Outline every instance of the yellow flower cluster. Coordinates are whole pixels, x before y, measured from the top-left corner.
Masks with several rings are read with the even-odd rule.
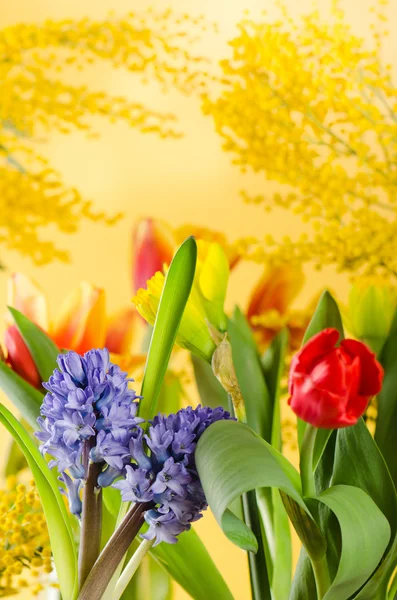
[[[43,574],[52,572],[51,553],[46,523],[37,492],[33,481],[28,486],[17,484],[16,476],[7,477],[7,485],[5,489],[0,490],[0,597],[16,594],[24,587],[30,586],[31,594],[36,595],[42,590]]]
[[[222,91],[217,99],[205,99],[204,110],[214,117],[217,130],[224,140],[224,149],[234,154],[234,162],[244,171],[248,169],[265,175],[266,180],[280,183],[279,191],[270,197],[245,195],[245,200],[264,205],[268,211],[275,206],[291,211],[307,223],[307,232],[298,239],[275,240],[270,234],[251,248],[251,258],[262,262],[272,252],[281,261],[314,261],[317,267],[333,262],[338,269],[356,272],[397,274],[397,89],[393,84],[389,65],[381,62],[381,41],[385,36],[387,0],[379,0],[374,12],[371,41],[364,40],[353,33],[337,1],[332,2],[332,16],[323,21],[318,9],[302,17],[300,22],[294,21],[280,2],[280,20],[256,22],[247,17],[239,25],[239,35],[231,41],[232,58],[222,61]]]
[[[192,19],[186,15],[178,16],[169,11],[158,13],[149,10],[120,17],[110,14],[106,20],[97,21],[86,18],[79,20],[46,21],[41,24],[20,24],[0,30],[0,245],[31,256],[37,263],[46,263],[54,258],[67,260],[67,253],[58,249],[55,245],[41,239],[40,228],[46,225],[54,225],[64,232],[74,232],[82,219],[86,218],[113,223],[120,215],[108,218],[93,211],[91,203],[82,199],[76,190],[67,186],[38,150],[37,141],[48,132],[55,131],[66,134],[78,130],[95,137],[93,117],[106,117],[112,122],[122,121],[144,133],[155,133],[163,137],[179,137],[180,133],[174,128],[175,115],[152,110],[138,102],[122,97],[112,96],[103,91],[93,91],[74,82],[79,80],[78,72],[97,62],[107,63],[114,68],[122,67],[139,77],[143,82],[156,81],[162,90],[172,86],[186,93],[201,91],[207,78],[202,59],[189,50],[194,39],[186,33],[187,23],[194,36],[208,26],[202,18]]]

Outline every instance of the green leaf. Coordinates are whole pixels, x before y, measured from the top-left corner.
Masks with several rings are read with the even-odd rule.
[[[321,331],[327,328],[333,328],[338,330],[340,334],[340,342],[344,337],[342,320],[338,306],[332,295],[326,290],[322,295],[317,306],[314,314],[305,333],[302,344],[303,345],[310,339]],[[318,463],[330,436],[330,430],[323,430],[318,430],[315,443],[314,456],[314,468]],[[305,422],[298,418],[297,423],[299,447],[301,447],[303,436],[306,426]]]
[[[360,488],[369,495],[388,520],[391,530],[391,538],[386,555],[376,571],[357,596],[361,600],[370,600],[375,597],[375,593],[380,593],[380,597],[385,598],[388,583],[394,570],[397,559],[397,499],[396,492],[384,459],[366,426],[362,418],[355,426],[338,430],[332,484],[350,484]]]
[[[206,600],[213,598],[219,600],[233,600],[233,596],[197,534],[193,529],[180,535],[176,545],[161,544],[151,549],[150,553],[188,593],[195,600]]]
[[[70,523],[68,514],[55,477],[32,440],[18,421],[4,406],[0,405],[0,421],[11,434],[20,446],[26,458],[35,480],[42,504],[47,523],[54,560],[56,567],[62,595],[65,599],[76,600],[78,590],[77,567],[77,557],[73,534]]]
[[[28,383],[23,379],[9,367],[0,360],[0,387],[8,398],[21,413],[24,419],[33,427],[37,430],[37,418],[40,414],[40,408],[43,401],[43,394]]]
[[[210,365],[201,358],[192,353],[191,356],[197,388],[199,393],[202,404],[214,408],[221,406],[228,411],[229,406],[228,401],[228,395],[214,374]]]
[[[157,411],[164,414],[175,413],[181,408],[181,404],[183,391],[179,376],[171,371],[167,371],[165,378],[164,383],[161,389],[158,401]]]
[[[292,569],[292,555],[290,526],[288,517],[279,493],[277,489],[271,489],[272,519],[272,532],[270,537],[268,528],[264,525],[268,538],[273,564],[273,570],[271,584],[273,595],[276,600],[287,600],[290,592]],[[271,344],[261,359],[263,369],[273,408],[273,417],[271,439],[272,446],[281,452],[280,386],[280,382],[285,366],[285,358],[288,342],[288,332],[285,328],[272,340]],[[263,492],[258,492],[259,498]]]
[[[336,485],[323,492],[317,499],[330,508],[337,517],[341,531],[342,545],[340,560],[336,575],[329,589],[325,595],[323,600],[338,600],[347,599],[362,586],[378,565],[388,544],[390,537],[390,527],[386,518],[369,496],[359,488],[347,485]]]
[[[285,328],[273,339],[269,347],[262,357],[261,362],[264,375],[273,409],[273,414],[271,438],[272,446],[281,451],[281,430],[280,407],[280,383],[285,367],[285,360],[288,343],[288,332]]]
[[[272,407],[257,348],[249,325],[241,311],[237,307],[233,315],[233,319],[228,322],[228,331],[232,348],[233,362],[244,401],[246,411],[247,423],[255,432],[268,441],[271,439],[272,415]]]
[[[375,435],[375,440],[384,457],[395,485],[397,487],[397,464],[396,441],[395,425],[397,421],[397,311],[388,337],[381,353],[380,360],[385,372],[382,389],[378,397],[378,411]]]
[[[8,309],[14,319],[16,325],[24,341],[28,348],[42,380],[47,381],[52,374],[57,365],[56,359],[60,352],[56,345],[46,333],[39,327],[31,321],[23,314],[14,308],[8,306]]]
[[[316,308],[316,310],[309,324],[304,336],[302,344],[303,345],[312,337],[324,329],[329,328],[337,329],[340,333],[342,340],[343,338],[343,327],[340,312],[336,302],[331,294],[326,289],[323,293]]]
[[[301,491],[299,474],[287,459],[245,425],[234,421],[220,421],[211,425],[200,438],[195,454],[197,467],[207,500],[219,524],[229,539],[244,549],[249,550],[244,540],[249,539],[248,531],[243,537],[242,532],[249,528],[236,517],[226,510],[234,500],[250,490],[272,487],[278,488],[291,497],[310,518],[310,514],[300,495]]]
[[[194,238],[190,237],[185,240],[176,253],[169,268],[160,300],[152,335],[146,363],[141,393],[144,398],[140,407],[140,416],[146,420],[155,414],[158,400],[166,371],[180,323],[190,292],[193,282],[197,257],[197,246]]]

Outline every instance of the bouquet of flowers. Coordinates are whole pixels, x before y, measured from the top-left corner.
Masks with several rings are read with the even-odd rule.
[[[396,461],[394,449],[393,419],[396,409],[397,318],[378,338],[373,330],[373,310],[381,311],[382,295],[355,293],[351,300],[355,322],[361,314],[359,339],[346,339],[338,306],[328,290],[323,293],[306,331],[301,349],[288,361],[288,330],[282,329],[262,353],[245,316],[237,308],[229,318],[223,311],[230,264],[220,244],[213,243],[198,247],[193,236],[183,241],[165,272],[158,271],[137,294],[133,303],[153,327],[139,394],[131,377],[112,361],[107,348],[92,348],[82,353],[58,347],[45,331],[16,309],[10,308],[14,323],[42,380],[44,391],[30,384],[4,363],[0,362],[0,385],[22,415],[26,427],[4,406],[0,406],[0,421],[12,435],[30,466],[45,514],[55,570],[63,600],[114,600],[134,597],[137,568],[148,554],[196,600],[212,598],[232,599],[232,595],[192,525],[209,505],[225,535],[248,554],[252,595],[255,600],[317,599],[394,599],[397,593],[397,532]],[[158,405],[165,385],[165,377],[174,344],[190,351],[202,404],[167,413],[167,403]],[[286,366],[289,362],[288,403],[298,418],[299,472],[282,453],[281,399],[284,393]],[[300,559],[292,579],[291,524],[302,543]],[[375,431],[368,410],[376,396],[377,414]],[[362,340],[376,341],[376,355]]]

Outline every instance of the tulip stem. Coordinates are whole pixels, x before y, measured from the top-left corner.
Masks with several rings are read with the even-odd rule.
[[[313,466],[313,454],[317,430],[318,429],[307,423],[304,435],[300,455],[300,469],[302,488],[302,496],[315,497],[316,495]]]
[[[328,590],[330,586],[330,577],[327,563],[326,558],[326,554],[323,557],[317,560],[311,559],[312,566],[316,584],[317,596],[318,600],[322,600]]]

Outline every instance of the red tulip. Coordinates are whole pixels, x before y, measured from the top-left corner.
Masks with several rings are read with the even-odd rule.
[[[5,331],[5,344],[7,351],[7,361],[13,370],[18,374],[26,381],[36,388],[41,389],[42,380],[29,351],[23,339],[16,326],[12,325]]]
[[[322,331],[308,341],[292,360],[289,381],[289,404],[298,417],[316,427],[325,428],[338,428],[353,425],[365,413],[369,400],[381,390],[383,370],[373,354],[364,343],[350,339],[343,340],[336,348],[340,333],[335,329],[328,328]]]
[[[157,219],[142,219],[137,225],[133,237],[134,254],[133,273],[133,283],[134,293],[141,288],[146,288],[147,281],[158,271],[162,271],[164,264],[169,265],[172,259],[176,245],[172,230],[166,223]]]

